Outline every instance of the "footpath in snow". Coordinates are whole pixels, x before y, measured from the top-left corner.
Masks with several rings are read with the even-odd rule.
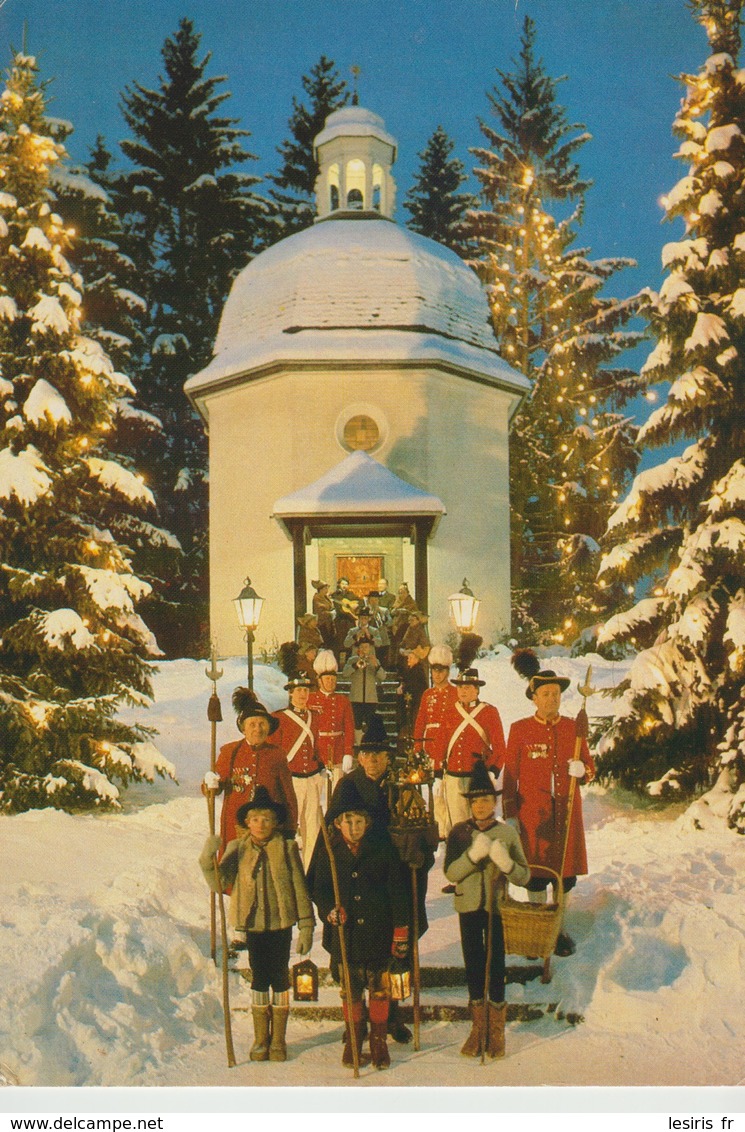
[[[550,1002],[555,1010],[536,1021],[509,1023],[506,1060],[482,1067],[458,1055],[468,1027],[462,1022],[422,1023],[421,1050],[391,1044],[392,1066],[385,1074],[364,1068],[358,1083],[341,1065],[341,1022],[291,1019],[288,1035],[290,1060],[284,1065],[250,1063],[249,989],[237,974],[231,976],[237,1068],[228,1070],[224,1052],[220,974],[209,958],[208,894],[196,861],[207,831],[206,808],[197,786],[209,762],[208,693],[203,663],[182,661],[163,664],[156,679],[156,704],[145,721],[159,728],[159,748],[176,765],[179,781],[132,788],[124,795],[122,813],[74,816],[51,810],[0,818],[0,837],[7,848],[0,886],[0,1062],[21,1084],[38,1086],[215,1085],[287,1086],[528,1085],[733,1085],[745,1083],[742,1043],[745,1012],[745,839],[692,812],[654,810],[594,786],[583,794],[591,874],[580,882],[569,904],[568,927],[578,944],[576,956],[554,960],[552,984],[509,984],[508,1002]],[[452,897],[442,894],[441,854],[429,881],[431,928],[422,941],[421,960],[426,967],[461,964]],[[521,683],[500,653],[478,664],[488,681],[484,697],[499,705],[506,725],[530,709]],[[225,720],[220,726],[219,743],[237,737],[229,695],[245,673],[240,661],[230,661],[219,687]],[[574,682],[564,701],[568,715],[580,707],[576,688],[589,661],[558,657],[551,663]],[[282,674],[259,666],[257,688],[271,709],[284,703]],[[622,669],[594,657],[593,684],[607,687],[621,678]],[[312,958],[326,967],[318,930]],[[584,1021],[571,1027],[561,1015],[580,1014]],[[590,703],[591,715],[609,709],[599,699]]]

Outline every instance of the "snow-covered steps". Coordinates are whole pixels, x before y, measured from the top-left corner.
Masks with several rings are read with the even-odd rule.
[[[423,967],[421,971],[420,1018],[422,1022],[449,1021],[469,1021],[468,997],[463,969],[455,967]],[[511,1001],[510,986],[514,984],[520,987],[539,979],[542,966],[507,967],[507,1021],[535,1022],[548,1015],[570,1027],[584,1022],[581,1014],[563,1011],[559,1002],[551,1000],[545,989],[539,1001]],[[320,968],[319,973],[319,998],[317,1002],[291,1002],[291,1010],[297,1019],[342,1021],[342,1012],[338,985],[333,982],[328,968]],[[231,991],[231,1009],[235,1011],[250,1011],[250,974],[245,968],[237,972],[241,978],[235,981],[235,992]],[[413,1021],[413,1006],[411,996],[399,1008],[402,1019],[409,1024]]]

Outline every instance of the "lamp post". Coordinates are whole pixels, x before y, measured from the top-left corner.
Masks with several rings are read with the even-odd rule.
[[[242,590],[238,597],[233,600],[239,624],[246,634],[247,650],[247,664],[248,688],[253,692],[253,653],[254,633],[258,626],[264,601],[252,587],[251,580],[247,576]]]
[[[474,595],[468,584],[468,580],[464,578],[460,591],[450,595],[448,599],[451,616],[459,633],[463,634],[472,632],[475,628],[480,602]]]

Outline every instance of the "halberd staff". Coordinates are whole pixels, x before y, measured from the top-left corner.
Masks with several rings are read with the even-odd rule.
[[[591,782],[595,775],[595,767],[586,739],[580,737],[578,752],[576,747],[577,731],[574,720],[560,714],[561,695],[571,681],[549,669],[541,670],[539,660],[531,650],[520,650],[513,655],[513,664],[519,674],[528,679],[527,697],[535,706],[535,714],[513,723],[509,735],[503,785],[503,810],[505,819],[517,820],[523,845],[533,871],[528,890],[534,902],[544,902],[550,877],[539,866],[545,866],[562,875],[565,894],[575,886],[577,877],[588,872],[580,792],[575,794],[568,827],[566,822],[572,777],[579,784]],[[575,949],[574,941],[563,931],[557,940],[556,955],[570,955]],[[566,847],[562,869],[562,850]]]

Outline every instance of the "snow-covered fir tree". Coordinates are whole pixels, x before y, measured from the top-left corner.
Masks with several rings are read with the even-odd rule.
[[[481,186],[481,207],[470,214],[470,233],[479,251],[474,266],[487,285],[495,331],[503,355],[532,381],[532,390],[513,423],[510,441],[510,478],[512,529],[513,630],[524,643],[577,641],[582,631],[600,620],[612,594],[595,585],[600,534],[638,460],[631,421],[619,410],[633,388],[632,372],[612,364],[639,337],[625,327],[637,308],[636,300],[616,301],[600,294],[609,279],[632,261],[621,259],[589,260],[587,249],[574,247],[588,181],[582,179],[575,155],[590,136],[570,123],[555,94],[559,80],[549,77],[535,51],[536,25],[526,16],[515,72],[498,72],[501,86],[488,94],[495,124],[479,123],[490,147],[472,149],[480,165],[473,171]]]
[[[132,135],[120,145],[131,166],[118,180],[112,194],[128,235],[124,248],[136,265],[141,293],[147,301],[146,348],[138,379],[138,406],[163,422],[166,442],[137,454],[161,505],[163,525],[176,534],[184,550],[179,590],[180,608],[164,641],[170,654],[178,637],[181,654],[204,648],[206,627],[207,557],[207,444],[202,424],[182,391],[185,380],[209,361],[222,308],[232,279],[257,249],[267,205],[254,191],[259,178],[239,168],[254,157],[242,145],[249,133],[219,111],[230,94],[220,89],[225,77],[207,75],[211,55],[200,56],[200,37],[190,20],[183,18],[175,35],[166,39],[162,52],[165,73],[154,90],[134,82],[122,95],[123,113]],[[191,641],[183,638],[189,629],[197,634]]]
[[[0,808],[14,811],[49,806],[68,809],[117,805],[118,783],[174,772],[154,746],[146,729],[121,724],[115,716],[120,705],[149,702],[151,667],[147,659],[160,654],[155,639],[135,609],[150,587],[132,572],[127,547],[115,539],[109,520],[114,509],[125,515],[148,514],[153,498],[134,470],[112,455],[107,440],[120,399],[135,392],[128,378],[117,371],[99,342],[81,331],[84,289],[66,254],[73,235],[54,208],[50,174],[65,158],[63,146],[52,136],[45,118],[45,98],[33,56],[15,55],[0,102],[0,561]]]
[[[316,214],[314,190],[319,168],[313,150],[313,140],[320,133],[329,114],[347,104],[350,98],[346,83],[340,76],[333,61],[322,55],[320,59],[301,80],[308,104],[293,96],[291,113],[288,124],[291,135],[276,148],[282,160],[279,171],[267,178],[274,186],[269,193],[271,201],[270,214],[267,220],[266,243],[270,244],[312,225]]]
[[[687,172],[662,202],[668,219],[682,222],[684,236],[665,245],[661,258],[667,275],[659,293],[651,296],[648,313],[657,341],[641,372],[649,388],[669,382],[665,403],[654,411],[640,432],[639,442],[650,448],[684,444],[683,450],[639,474],[608,525],[615,544],[602,561],[601,577],[639,588],[651,579],[636,604],[607,623],[603,640],[633,645],[639,652],[621,687],[618,715],[602,743],[602,768],[623,782],[678,793],[707,785],[718,773],[741,793],[730,818],[745,830],[745,654],[745,232],[745,72],[738,67],[743,0],[698,0],[691,6],[707,33],[711,53],[697,74],[682,74],[685,93],[673,129],[681,143],[676,155],[687,165]]]
[[[471,193],[461,191],[463,185],[468,179],[463,163],[453,155],[454,142],[439,124],[420,155],[420,167],[402,205],[411,216],[407,227],[449,247],[465,259],[474,252],[469,244],[464,225],[467,211],[475,206],[476,201]]]
[[[121,250],[127,239],[111,198],[118,180],[111,166],[112,156],[99,135],[86,166],[60,162],[50,171],[56,209],[75,233],[67,257],[84,282],[86,296],[80,324],[81,330],[102,345],[117,370],[134,373],[141,369],[144,352],[147,304],[137,292],[139,282],[133,260]],[[153,587],[142,606],[143,615],[158,638],[168,639],[173,621],[178,618],[182,549],[175,535],[142,516],[114,514],[115,535],[125,541],[132,553],[133,569]],[[110,447],[119,453],[139,454],[163,447],[164,440],[163,424],[154,414],[134,404],[132,395],[119,398],[108,438]],[[69,124],[55,128],[54,137],[64,142],[71,131]]]

